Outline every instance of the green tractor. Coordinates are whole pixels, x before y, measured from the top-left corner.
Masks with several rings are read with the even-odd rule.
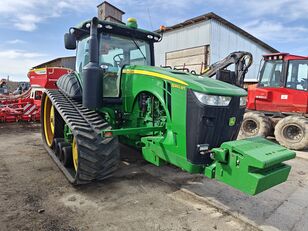
[[[242,140],[236,140],[244,114],[246,102],[246,91],[230,84],[206,77],[154,66],[154,43],[161,41],[161,35],[137,28],[137,20],[129,19],[126,25],[118,24],[94,18],[71,28],[65,36],[65,48],[70,49],[77,49],[76,71],[63,76],[57,82],[58,90],[48,90],[43,94],[41,112],[42,134],[44,145],[49,154],[70,182],[75,185],[105,179],[115,171],[120,161],[119,142],[140,149],[145,160],[157,166],[161,166],[167,163],[174,165],[190,173],[198,173],[225,183],[250,195],[254,195],[287,180],[291,167],[281,162],[294,158],[296,153],[259,137]]]

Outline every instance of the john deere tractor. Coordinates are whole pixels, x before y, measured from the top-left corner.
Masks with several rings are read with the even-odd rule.
[[[281,162],[294,158],[295,153],[279,145],[270,142],[262,138],[251,138],[236,141],[245,109],[246,101],[246,91],[233,85],[203,76],[199,76],[179,71],[155,67],[153,45],[162,39],[159,34],[137,28],[137,21],[131,18],[126,25],[118,24],[94,18],[71,28],[65,35],[65,48],[70,49],[77,49],[76,71],[63,76],[57,82],[58,90],[48,90],[43,94],[41,111],[42,134],[45,148],[70,182],[75,185],[87,183],[109,177],[116,169],[120,160],[119,149],[119,142],[139,149],[145,160],[157,166],[161,166],[167,163],[174,165],[190,173],[198,173],[223,182],[252,196],[286,180],[291,167]]]

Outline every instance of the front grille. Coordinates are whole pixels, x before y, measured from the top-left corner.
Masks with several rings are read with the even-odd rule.
[[[209,149],[219,147],[224,142],[236,139],[239,131],[245,109],[245,108],[239,106],[240,97],[233,96],[228,107],[214,106],[209,106],[202,104],[198,100],[190,88],[187,93],[187,103],[186,126],[186,142],[187,158],[191,163],[203,165],[204,164],[210,164],[212,161],[208,155],[201,155],[198,151],[197,144],[209,144]],[[231,117],[235,117],[236,121],[234,126],[229,126],[229,120]]]

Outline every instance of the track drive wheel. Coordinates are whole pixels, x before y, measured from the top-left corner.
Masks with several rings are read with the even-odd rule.
[[[275,129],[275,136],[277,141],[282,145],[290,149],[297,150],[302,150],[308,148],[308,119],[302,116],[287,116],[279,121],[276,126]]]
[[[272,125],[270,119],[262,113],[258,112],[246,112],[244,115],[243,121],[240,130],[239,137],[237,138],[244,138],[248,137],[259,136],[266,137],[271,134],[272,128],[273,130]]]
[[[53,148],[54,146],[54,140],[59,138],[63,138],[64,137],[63,133],[64,129],[64,122],[60,115],[53,105],[51,101],[45,93],[42,98],[41,116],[42,126],[42,134],[44,141],[47,145],[48,147]]]

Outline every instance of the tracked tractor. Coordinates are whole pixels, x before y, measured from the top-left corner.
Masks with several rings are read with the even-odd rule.
[[[46,149],[52,158],[72,184],[76,185],[104,179],[110,176],[116,169],[120,160],[119,143],[131,146],[141,151],[143,158],[158,167],[167,164],[174,165],[190,173],[198,173],[225,183],[248,194],[253,195],[286,181],[291,168],[284,161],[294,158],[296,153],[262,138],[253,138],[236,141],[246,105],[246,91],[233,85],[209,78],[178,71],[155,67],[154,60],[153,44],[161,40],[160,34],[138,29],[136,20],[130,18],[126,25],[118,24],[94,18],[71,28],[65,36],[65,48],[70,49],[77,49],[76,71],[63,76],[57,82],[58,90],[47,90],[42,97],[41,117],[43,142]]]

